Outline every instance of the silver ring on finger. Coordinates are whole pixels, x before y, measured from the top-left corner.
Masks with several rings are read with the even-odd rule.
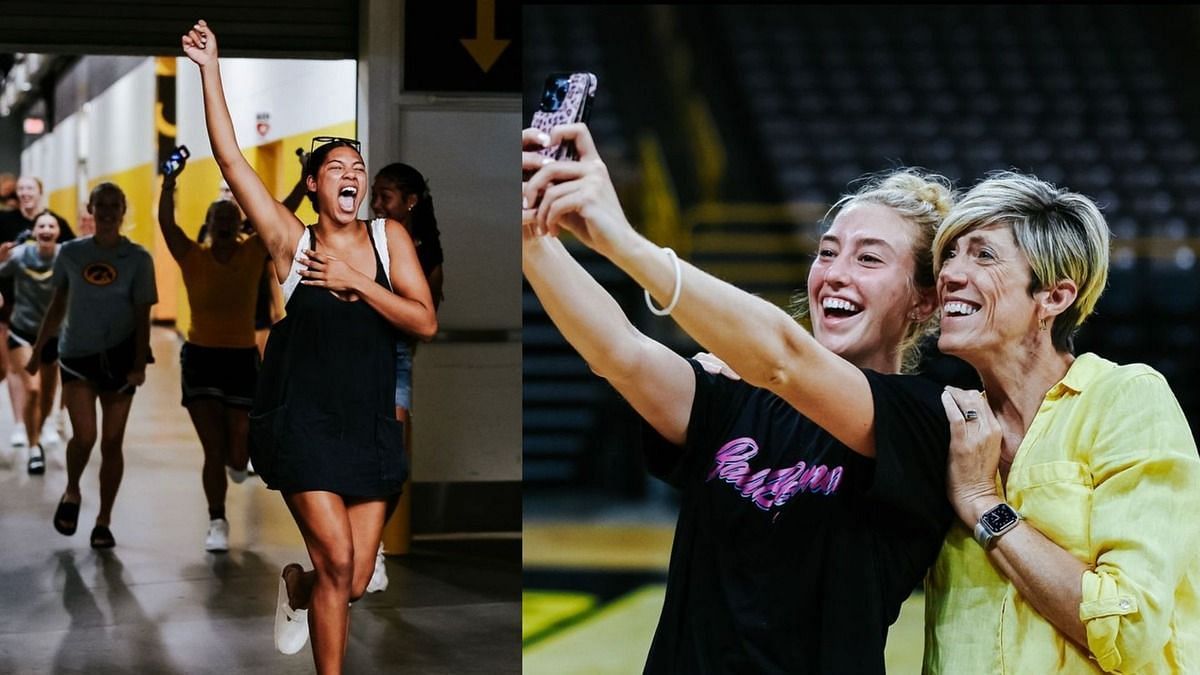
[[[973,409],[969,409],[964,412],[964,417],[966,421],[973,421],[977,419],[979,415],[977,411]]]

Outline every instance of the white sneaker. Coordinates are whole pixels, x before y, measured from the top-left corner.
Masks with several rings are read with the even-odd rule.
[[[384,591],[388,586],[389,580],[387,574],[382,543],[378,550],[372,576],[366,588],[366,592],[371,593]]]
[[[41,437],[41,444],[45,447],[61,447],[62,442],[62,438],[53,424],[47,424],[43,426]]]
[[[228,541],[229,527],[228,522],[224,519],[212,519],[210,523],[205,541],[205,550],[209,552],[225,552],[229,550]]]
[[[14,428],[9,440],[11,447],[16,448],[28,446],[28,438],[24,424],[17,424]]]
[[[231,481],[237,484],[241,484],[244,483],[248,476],[247,470],[237,470],[229,466],[226,466],[228,476]]]
[[[307,621],[308,609],[295,610],[290,607],[285,580],[281,574],[278,587],[277,604],[274,625],[274,637],[276,649],[283,654],[294,654],[302,649],[308,640],[309,634],[309,627]]]

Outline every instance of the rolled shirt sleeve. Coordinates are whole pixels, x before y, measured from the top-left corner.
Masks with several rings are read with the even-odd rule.
[[[1095,566],[1082,575],[1082,598],[1079,615],[1086,628],[1088,647],[1100,667],[1107,672],[1133,672],[1160,655],[1176,627],[1171,625],[1178,588],[1200,545],[1200,459],[1186,419],[1163,377],[1149,368],[1135,370],[1116,384],[1106,416],[1096,427],[1090,462],[1094,487],[1091,511],[1090,553]]]

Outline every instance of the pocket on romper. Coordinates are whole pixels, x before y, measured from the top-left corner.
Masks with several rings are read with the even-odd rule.
[[[404,444],[404,427],[403,423],[387,415],[380,414],[376,416],[375,433],[375,445],[379,455],[380,469],[380,477],[384,483],[395,483],[397,491],[409,475],[408,464]]]
[[[256,471],[269,486],[277,476],[276,470],[284,427],[287,417],[288,406],[285,404],[260,414],[252,412],[249,416],[249,453]]]

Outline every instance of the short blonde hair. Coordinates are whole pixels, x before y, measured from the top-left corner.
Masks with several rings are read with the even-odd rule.
[[[994,173],[967,192],[946,217],[933,240],[934,269],[939,272],[952,242],[969,231],[996,224],[1011,227],[1019,249],[1026,255],[1032,272],[1031,294],[1064,279],[1072,280],[1077,286],[1077,297],[1070,307],[1054,320],[1051,329],[1052,342],[1058,351],[1072,352],[1074,335],[1093,310],[1106,285],[1109,262],[1110,234],[1105,218],[1094,202],[1086,196],[1060,188],[1032,176],[1009,171]]]
[[[831,223],[837,214],[853,206],[861,204],[875,204],[890,208],[914,226],[913,239],[914,274],[911,280],[913,287],[920,290],[930,289],[935,286],[936,278],[933,268],[931,242],[943,219],[951,210],[956,197],[952,182],[944,176],[927,172],[920,168],[908,167],[866,176],[860,180],[862,184],[854,193],[843,195],[830,209],[824,221]],[[936,313],[925,321],[913,323],[900,344],[903,371],[909,372],[915,369],[920,360],[919,343],[922,338],[936,331],[938,320]],[[808,294],[801,292],[794,297],[791,306],[794,318],[804,321],[810,314]]]

